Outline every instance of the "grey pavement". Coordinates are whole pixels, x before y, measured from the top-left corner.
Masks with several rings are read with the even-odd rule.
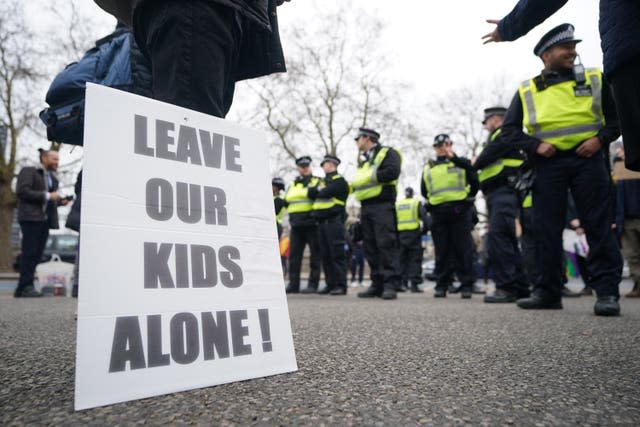
[[[640,301],[621,298],[622,317],[602,319],[591,314],[595,297],[567,298],[561,311],[522,311],[514,305],[485,305],[477,294],[469,301],[454,295],[436,301],[429,289],[423,294],[401,294],[397,301],[357,300],[354,288],[347,297],[306,295],[291,295],[289,301],[299,372],[201,389],[73,413],[73,404],[76,300],[68,298],[15,299],[0,296],[0,426],[23,425],[361,425],[640,425]],[[625,292],[630,286],[627,280],[623,285]]]

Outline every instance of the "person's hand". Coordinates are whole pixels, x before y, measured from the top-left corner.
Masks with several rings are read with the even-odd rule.
[[[445,155],[446,157],[450,159],[456,156],[453,150],[452,145],[447,145],[444,147]]]
[[[60,200],[59,198],[58,204],[64,206],[68,204],[69,203],[69,199],[65,198],[61,198]]]
[[[590,157],[601,149],[602,145],[599,138],[595,136],[584,141],[576,150],[576,154],[581,157],[586,157],[586,158]]]
[[[579,227],[575,229],[576,234],[579,236],[585,234],[585,232],[583,228]]]
[[[544,157],[549,158],[555,155],[556,149],[552,144],[545,142],[541,142],[536,149],[536,153],[541,156]]]
[[[496,26],[494,30],[493,31],[482,36],[483,42],[483,44],[487,44],[493,42],[501,42],[502,40],[500,33],[499,33],[497,25],[500,21],[500,20],[491,19],[487,19],[486,22],[492,24],[496,24]]]
[[[578,218],[570,220],[569,224],[571,228],[575,229],[574,230],[580,227],[580,222]]]
[[[49,195],[49,200],[55,202],[59,202],[57,201],[61,200],[61,197],[58,192],[50,192]]]

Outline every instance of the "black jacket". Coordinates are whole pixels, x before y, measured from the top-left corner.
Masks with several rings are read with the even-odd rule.
[[[49,191],[45,185],[44,172],[43,168],[25,167],[19,173],[17,180],[16,190],[18,201],[18,221],[47,221],[50,229],[59,229],[59,222],[56,202],[46,200],[46,192],[55,192],[58,188],[58,180],[51,172],[52,183],[52,187]]]
[[[238,68],[233,78],[238,81],[286,71],[285,63],[279,33],[276,6],[283,1],[273,0],[207,0],[236,9],[242,18],[243,35],[238,62]],[[156,0],[93,0],[103,9],[114,16],[131,27],[136,8],[142,3],[151,2]]]
[[[346,202],[349,192],[349,185],[343,177],[333,178],[339,173],[335,172],[327,174],[324,180],[325,187],[321,189],[314,187],[309,188],[308,194],[310,199],[327,199],[336,198],[344,202]],[[345,206],[336,205],[329,209],[319,210],[314,210],[313,214],[317,219],[322,220],[337,217],[341,217],[343,221],[345,217]]]
[[[82,178],[82,169],[78,174],[74,188],[75,192],[75,199],[66,220],[65,227],[80,232],[81,214],[81,200]]]
[[[376,178],[379,183],[388,183],[398,179],[401,171],[401,158],[399,153],[394,149],[390,147],[387,154],[377,170]],[[381,203],[395,203],[397,195],[396,185],[384,185],[381,194],[377,197],[361,201],[361,205],[363,206]],[[365,160],[372,162],[376,155],[384,147],[378,143],[369,154],[369,157]]]
[[[621,66],[640,56],[640,1],[634,0],[600,0],[600,20],[599,24],[605,74],[612,73]],[[549,17],[566,4],[568,0],[520,0],[511,12],[500,21],[498,28],[501,38],[508,41],[515,40],[528,32]]]
[[[526,167],[526,163],[527,157],[520,148],[511,143],[502,136],[502,131],[493,141],[490,136],[485,146],[473,165],[476,170],[481,170],[502,158],[520,159],[526,162],[519,168],[505,167],[501,173],[480,183],[480,188],[485,195],[497,188],[507,184],[510,176],[517,175],[520,168]]]

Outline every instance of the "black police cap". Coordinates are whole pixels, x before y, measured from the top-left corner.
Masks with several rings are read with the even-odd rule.
[[[337,167],[341,162],[341,161],[338,157],[330,155],[325,155],[323,159],[320,164],[321,166],[326,162],[328,161],[334,163]]]
[[[578,43],[583,41],[574,37],[574,26],[568,23],[559,25],[552,29],[543,36],[534,48],[533,53],[537,56],[541,57],[544,52],[556,45],[569,42],[574,42]]]
[[[413,195],[414,193],[414,191],[412,187],[406,187],[405,190],[405,194],[409,195]]]
[[[360,136],[367,136],[376,141],[380,140],[380,134],[376,131],[372,129],[366,128],[360,127],[362,128],[359,128],[357,136],[354,139],[357,141]]]
[[[295,160],[297,166],[307,166],[311,164],[312,160],[310,156],[304,156],[297,158],[296,161]]]
[[[451,142],[451,140],[448,134],[443,134],[445,133],[441,134],[438,134],[434,139],[434,141],[433,146],[436,147],[446,142]]]
[[[481,124],[485,124],[486,121],[491,117],[495,115],[504,116],[506,113],[507,109],[504,107],[498,106],[494,106],[496,107],[491,107],[484,109],[484,118]]]
[[[281,189],[279,190],[284,190],[285,186],[285,183],[283,179],[278,177],[272,179],[272,186],[276,186],[274,187]]]

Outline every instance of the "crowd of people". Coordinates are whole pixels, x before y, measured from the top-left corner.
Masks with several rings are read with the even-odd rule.
[[[407,188],[403,199],[397,200],[396,188],[403,160],[399,150],[381,143],[381,135],[373,129],[361,128],[355,138],[361,156],[355,176],[350,185],[336,172],[340,159],[326,155],[321,164],[326,174],[324,180],[311,175],[309,155],[296,159],[299,175],[280,198],[281,179],[273,180],[276,212],[281,220],[285,208],[289,210],[291,247],[287,293],[327,293],[344,296],[346,289],[346,202],[350,191],[361,206],[357,224],[364,255],[371,269],[371,285],[357,297],[395,299],[398,291],[422,292],[422,235],[430,231],[435,249],[435,298],[444,298],[452,289],[460,292],[462,298],[471,298],[475,288],[477,249],[471,234],[478,221],[475,198],[480,189],[487,203],[487,249],[496,291],[483,297],[486,303],[516,303],[522,309],[562,309],[562,297],[579,295],[568,290],[562,238],[565,227],[587,237],[588,256],[577,256],[586,294],[596,291],[595,315],[619,316],[619,290],[623,264],[620,241],[635,285],[628,297],[640,297],[640,260],[638,222],[640,215],[640,174],[624,168],[624,148],[616,141],[620,135],[615,103],[601,71],[578,63],[573,25],[563,24],[547,32],[533,49],[545,67],[539,75],[520,84],[509,107],[496,106],[485,109],[483,124],[489,136],[481,154],[472,160],[456,155],[450,135],[440,133],[434,139],[435,158],[424,165],[420,187],[425,203],[415,198],[413,188]],[[300,290],[300,273],[303,250],[308,243],[310,250],[309,287]],[[328,286],[318,291],[321,257]],[[609,153],[612,142],[619,146],[615,163],[611,165]],[[516,221],[521,224],[521,236],[516,235]],[[459,287],[452,286],[455,278],[461,283]]]

